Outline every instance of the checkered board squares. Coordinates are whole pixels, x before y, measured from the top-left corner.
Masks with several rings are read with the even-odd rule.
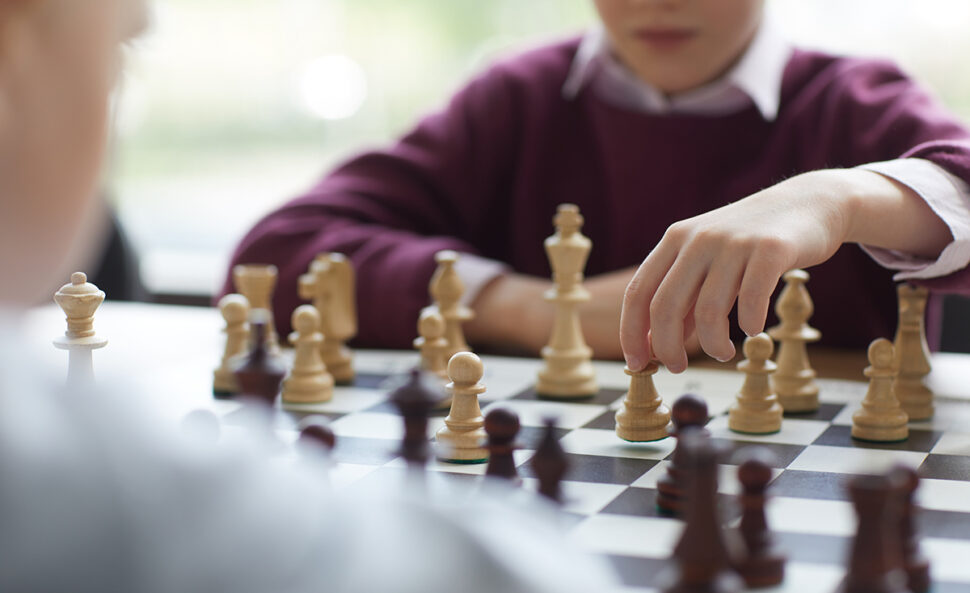
[[[970,425],[970,402],[938,396],[936,418],[911,425],[911,437],[903,443],[879,444],[856,441],[850,436],[851,417],[867,391],[865,382],[820,380],[821,409],[812,413],[786,416],[780,433],[762,436],[737,434],[727,429],[726,413],[744,378],[739,373],[691,369],[677,376],[660,370],[654,381],[669,406],[685,391],[705,397],[712,417],[707,428],[723,451],[718,500],[726,526],[733,528],[740,516],[736,467],[745,448],[755,445],[769,450],[774,458],[768,515],[779,545],[789,557],[785,584],[769,591],[832,592],[840,581],[857,523],[845,487],[854,476],[880,470],[897,461],[919,467],[924,480],[918,495],[923,508],[919,515],[925,551],[933,563],[934,592],[970,591]],[[572,467],[561,487],[565,498],[563,515],[571,539],[591,552],[605,556],[615,568],[625,593],[657,591],[683,524],[657,512],[655,483],[664,473],[675,443],[671,438],[651,443],[630,443],[616,438],[614,417],[629,383],[621,364],[595,363],[601,390],[591,399],[564,402],[540,400],[531,388],[542,361],[484,357],[486,393],[481,398],[483,412],[498,404],[517,411],[522,425],[516,461],[526,491],[537,487],[529,462],[541,436],[544,416],[559,417],[557,434]],[[278,431],[292,433],[297,419],[318,412],[330,418],[338,437],[332,481],[337,486],[398,487],[407,471],[397,455],[403,424],[386,394],[418,359],[412,352],[357,353],[358,380],[353,387],[337,387],[333,400],[327,404],[291,406],[279,410]],[[451,499],[480,488],[485,466],[434,462],[427,465],[431,495]],[[228,402],[215,408],[227,425],[235,423],[242,411]],[[441,427],[447,410],[435,411],[429,430]]]

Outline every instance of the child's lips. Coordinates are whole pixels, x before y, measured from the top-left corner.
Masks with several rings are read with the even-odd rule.
[[[686,29],[658,28],[641,28],[634,30],[633,34],[637,39],[655,49],[664,50],[670,50],[677,49],[684,45],[694,38],[697,34],[696,30]]]

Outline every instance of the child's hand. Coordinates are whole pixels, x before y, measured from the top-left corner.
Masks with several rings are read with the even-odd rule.
[[[702,349],[717,360],[732,359],[736,350],[729,338],[728,314],[737,299],[739,325],[746,334],[754,335],[764,330],[770,297],[780,277],[789,269],[812,266],[830,258],[843,242],[852,241],[917,253],[938,253],[949,240],[939,241],[940,224],[948,236],[946,226],[914,191],[877,173],[853,169],[818,171],[799,175],[734,203],[670,226],[662,239],[637,270],[626,291],[622,309],[620,338],[627,363],[634,370],[642,368],[654,357],[674,372],[681,372],[688,366],[683,337],[695,329]]]

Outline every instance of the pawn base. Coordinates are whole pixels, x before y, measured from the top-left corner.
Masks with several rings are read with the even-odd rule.
[[[908,427],[905,423],[901,426],[867,426],[854,423],[851,430],[851,435],[854,439],[873,442],[898,442],[905,441],[908,437]]]
[[[783,411],[780,404],[776,403],[764,410],[752,410],[742,408],[736,404],[729,410],[728,428],[733,431],[748,434],[770,434],[780,432],[782,425]]]
[[[816,387],[813,391],[788,395],[784,395],[780,393],[777,394],[778,400],[783,409],[784,413],[805,413],[817,411],[820,406],[818,395],[818,390]]]

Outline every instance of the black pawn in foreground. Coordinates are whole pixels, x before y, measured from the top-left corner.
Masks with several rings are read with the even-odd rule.
[[[749,588],[767,587],[780,584],[784,578],[786,557],[776,549],[765,515],[766,489],[772,477],[772,471],[770,463],[771,455],[766,449],[752,448],[738,469],[738,477],[743,489],[740,500],[743,511],[739,529],[744,545],[742,554],[735,567]]]
[[[440,400],[440,394],[428,388],[422,379],[421,371],[416,368],[411,370],[409,381],[394,391],[391,395],[391,399],[398,409],[404,421],[404,436],[399,453],[405,460],[410,467],[423,468],[431,454],[427,431],[430,413]]]
[[[298,423],[299,437],[298,442],[302,444],[309,444],[314,446],[321,447],[328,453],[332,453],[336,445],[336,436],[330,426],[326,417],[317,415],[313,415],[304,418]]]
[[[673,452],[671,460],[667,467],[667,473],[658,480],[657,487],[656,506],[662,513],[676,516],[682,513],[684,504],[685,484],[685,466],[686,460],[680,438],[681,432],[690,427],[698,427],[704,435],[708,434],[704,426],[708,420],[708,408],[706,402],[698,396],[691,394],[685,394],[676,400],[671,410],[671,415],[673,424],[672,435],[677,438],[677,443]]]
[[[703,428],[694,426],[681,428],[678,437],[685,463],[683,467],[687,472],[687,498],[684,510],[685,516],[685,526],[672,557],[677,566],[677,575],[673,584],[664,589],[665,593],[732,593],[742,590],[742,581],[731,567],[729,553],[717,506],[717,452]]]
[[[251,319],[252,349],[233,370],[239,389],[240,395],[244,398],[250,398],[258,400],[272,407],[280,390],[281,383],[286,373],[286,368],[279,357],[268,352],[265,342],[268,316],[256,315],[260,310],[254,310]]]
[[[914,593],[924,593],[930,590],[931,583],[929,562],[920,550],[918,535],[916,531],[916,506],[914,500],[915,491],[918,487],[920,478],[916,470],[907,466],[900,465],[892,468],[893,481],[899,484],[900,513],[899,518],[899,532],[903,567],[907,574],[908,589]]]
[[[531,463],[534,472],[539,481],[538,492],[547,498],[557,503],[563,503],[560,484],[568,469],[568,461],[564,451],[556,435],[556,420],[548,417],[544,421],[545,426],[542,438],[532,458]]]
[[[906,592],[906,575],[901,565],[902,554],[900,553],[898,493],[900,486],[891,476],[858,476],[849,483],[849,491],[858,519],[856,535],[851,548],[848,571],[841,588],[840,593],[902,593]]]
[[[516,483],[520,481],[517,472],[513,455],[516,448],[515,439],[520,429],[520,424],[518,416],[510,410],[503,408],[495,408],[488,412],[484,419],[484,429],[488,437],[487,448],[489,452],[489,457],[485,475],[507,479]]]

